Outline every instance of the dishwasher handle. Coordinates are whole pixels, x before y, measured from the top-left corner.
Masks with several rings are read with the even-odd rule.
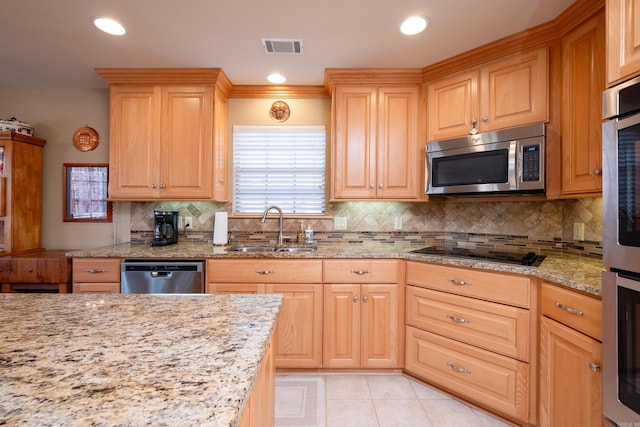
[[[172,278],[170,277],[174,274],[170,271],[151,271],[150,274],[152,278]]]

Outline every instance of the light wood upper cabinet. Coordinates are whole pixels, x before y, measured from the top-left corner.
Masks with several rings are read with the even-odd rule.
[[[460,73],[430,82],[427,88],[427,121],[428,141],[438,140],[468,135],[476,130],[482,132],[540,122],[548,121],[548,53],[546,47],[512,55]]]
[[[332,192],[332,199],[340,200],[369,199],[401,200],[418,198],[420,194],[420,155],[418,130],[419,94],[420,90],[418,84],[400,85],[353,85],[336,85],[333,95]]]
[[[567,34],[562,41],[562,171],[562,195],[578,194],[583,195],[592,194],[597,197],[602,192],[602,140],[602,92],[605,88],[605,24],[604,10]]]
[[[636,0],[607,0],[606,4],[607,24],[607,80],[610,85],[621,82],[640,73],[640,3]]]
[[[191,70],[99,69],[99,73],[110,83],[110,168],[109,199],[114,200],[155,200],[159,199],[182,200],[225,200],[227,196],[225,181],[226,137],[226,125],[215,119],[218,115],[226,119],[225,85],[227,79],[221,72],[209,69]],[[223,169],[216,172],[216,167]]]

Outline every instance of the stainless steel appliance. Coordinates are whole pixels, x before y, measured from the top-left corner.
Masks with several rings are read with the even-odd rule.
[[[202,261],[126,261],[121,264],[121,293],[126,294],[188,294],[204,292],[204,273]]]
[[[606,270],[603,274],[603,406],[605,418],[620,426],[640,426],[640,78],[636,78],[603,92],[603,117],[607,120],[603,125],[603,261]]]
[[[154,217],[155,221],[154,230],[154,237],[151,242],[151,246],[164,246],[177,243],[178,239],[178,211],[154,211]]]
[[[545,123],[531,125],[492,132],[483,133],[447,140],[429,142],[426,147],[426,193],[432,196],[441,196],[457,194],[508,193],[520,192],[527,193],[543,193],[545,189]]]

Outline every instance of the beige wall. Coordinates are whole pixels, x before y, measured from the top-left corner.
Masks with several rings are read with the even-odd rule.
[[[112,223],[63,223],[62,194],[63,190],[62,171],[62,163],[108,163],[109,113],[108,89],[63,90],[15,89],[0,88],[0,118],[9,118],[14,117],[35,127],[35,136],[48,140],[44,148],[43,217],[43,246],[48,249],[68,249],[103,246],[112,243]],[[76,149],[72,142],[72,136],[77,129],[84,126],[89,126],[95,129],[100,136],[100,143],[94,151],[82,152]]]

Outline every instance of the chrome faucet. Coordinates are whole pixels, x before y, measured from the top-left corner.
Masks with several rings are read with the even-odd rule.
[[[266,221],[266,217],[268,213],[271,209],[276,209],[279,213],[279,226],[278,241],[278,245],[282,245],[283,243],[283,213],[281,209],[277,206],[273,205],[272,206],[268,206],[265,210],[263,214],[262,221],[260,222],[265,223]]]

